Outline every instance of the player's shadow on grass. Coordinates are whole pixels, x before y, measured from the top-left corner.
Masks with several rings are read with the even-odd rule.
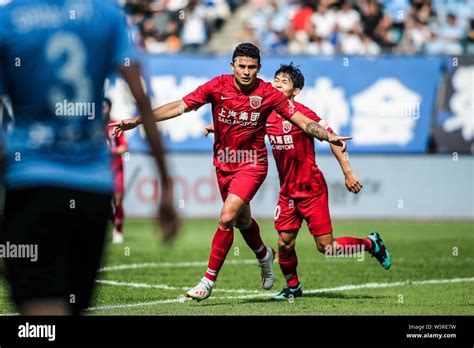
[[[326,293],[317,293],[303,294],[302,299],[307,298],[320,298],[341,299],[374,299],[379,298],[382,296],[359,295],[353,295],[334,292],[328,292]],[[245,299],[244,302],[247,303],[263,303],[274,302],[272,303],[281,302],[285,301],[278,301],[274,300],[270,295],[269,298],[263,298]],[[296,298],[295,301],[297,301],[301,298]]]
[[[315,298],[319,297],[320,298],[329,298],[350,299],[371,299],[380,298],[380,296],[360,295],[353,295],[335,292],[327,292],[323,293],[317,293],[303,294],[303,297],[308,297]]]
[[[353,295],[334,292],[328,292],[326,293],[316,293],[304,294],[302,298],[320,298],[343,299],[379,299],[385,296],[356,295]],[[244,299],[238,300],[250,304],[255,303],[270,303],[287,302],[285,301],[278,301],[273,299],[271,294],[269,297],[248,299]],[[212,302],[201,303],[200,306],[219,306],[232,305],[236,303],[232,301],[218,301]],[[295,301],[297,301],[301,298],[296,298]]]

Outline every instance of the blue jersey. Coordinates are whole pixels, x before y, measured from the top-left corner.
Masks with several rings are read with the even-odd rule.
[[[137,58],[137,52],[130,41],[125,18],[118,6],[107,0],[16,0],[0,6],[0,95],[10,96],[14,119],[13,131],[6,138],[6,160],[5,183],[8,189],[24,188],[36,186],[56,186],[102,193],[112,192],[113,187],[110,166],[110,155],[105,140],[106,131],[101,109],[104,93],[103,88],[106,77],[119,67],[127,65]]]

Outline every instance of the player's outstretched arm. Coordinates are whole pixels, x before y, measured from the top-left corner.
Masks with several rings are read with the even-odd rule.
[[[158,122],[170,119],[181,115],[192,110],[185,104],[183,100],[177,100],[179,101],[170,102],[152,110],[154,121]],[[141,114],[131,119],[128,119],[113,123],[112,125],[115,126],[114,135],[119,135],[123,132],[134,128],[143,123]]]
[[[135,65],[126,68],[122,68],[121,72],[131,91],[137,103],[143,125],[147,139],[153,154],[156,160],[161,179],[162,189],[162,193],[158,215],[158,222],[162,228],[165,242],[171,241],[177,234],[179,225],[179,219],[175,209],[171,181],[165,157],[165,152],[161,136],[156,127],[149,98],[146,95],[140,81],[140,67]]]
[[[356,194],[361,190],[363,186],[351,167],[348,159],[348,155],[343,152],[342,148],[333,144],[330,144],[331,150],[338,162],[345,177],[345,185],[348,191],[352,192]]]
[[[308,134],[322,141],[326,141],[337,146],[341,147],[345,149],[344,141],[352,139],[352,137],[344,136],[339,136],[332,134],[319,124],[310,118],[298,111],[291,117],[291,121],[294,123]]]

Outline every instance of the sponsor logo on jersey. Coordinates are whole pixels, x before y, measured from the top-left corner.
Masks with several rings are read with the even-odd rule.
[[[256,109],[261,106],[261,101],[262,103],[263,98],[258,96],[251,96],[249,97],[250,101],[250,106],[255,109]]]
[[[290,132],[292,128],[292,124],[288,121],[283,121],[282,124],[282,129],[284,133],[288,133]]]

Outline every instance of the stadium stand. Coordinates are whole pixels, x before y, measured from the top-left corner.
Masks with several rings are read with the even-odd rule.
[[[141,34],[138,40],[146,51],[152,53],[200,52],[211,36],[222,27],[223,23],[230,18],[232,14],[242,1],[238,0],[166,0],[155,1],[147,0],[143,1],[129,0],[124,3],[129,14],[129,21]]]
[[[130,14],[130,22],[140,33],[140,42],[148,53],[166,53],[216,51],[205,47],[216,33],[226,37],[220,41],[235,42],[248,41],[257,44],[265,54],[301,54],[331,56],[336,54],[353,55],[404,54],[461,54],[474,52],[474,0],[468,0],[384,0],[380,1],[374,0],[285,0],[169,0],[147,1],[128,0],[125,4]],[[226,22],[236,21],[235,11],[240,7],[245,8],[245,18],[235,31],[235,26],[226,34],[221,30]],[[218,45],[220,51],[232,49]]]

